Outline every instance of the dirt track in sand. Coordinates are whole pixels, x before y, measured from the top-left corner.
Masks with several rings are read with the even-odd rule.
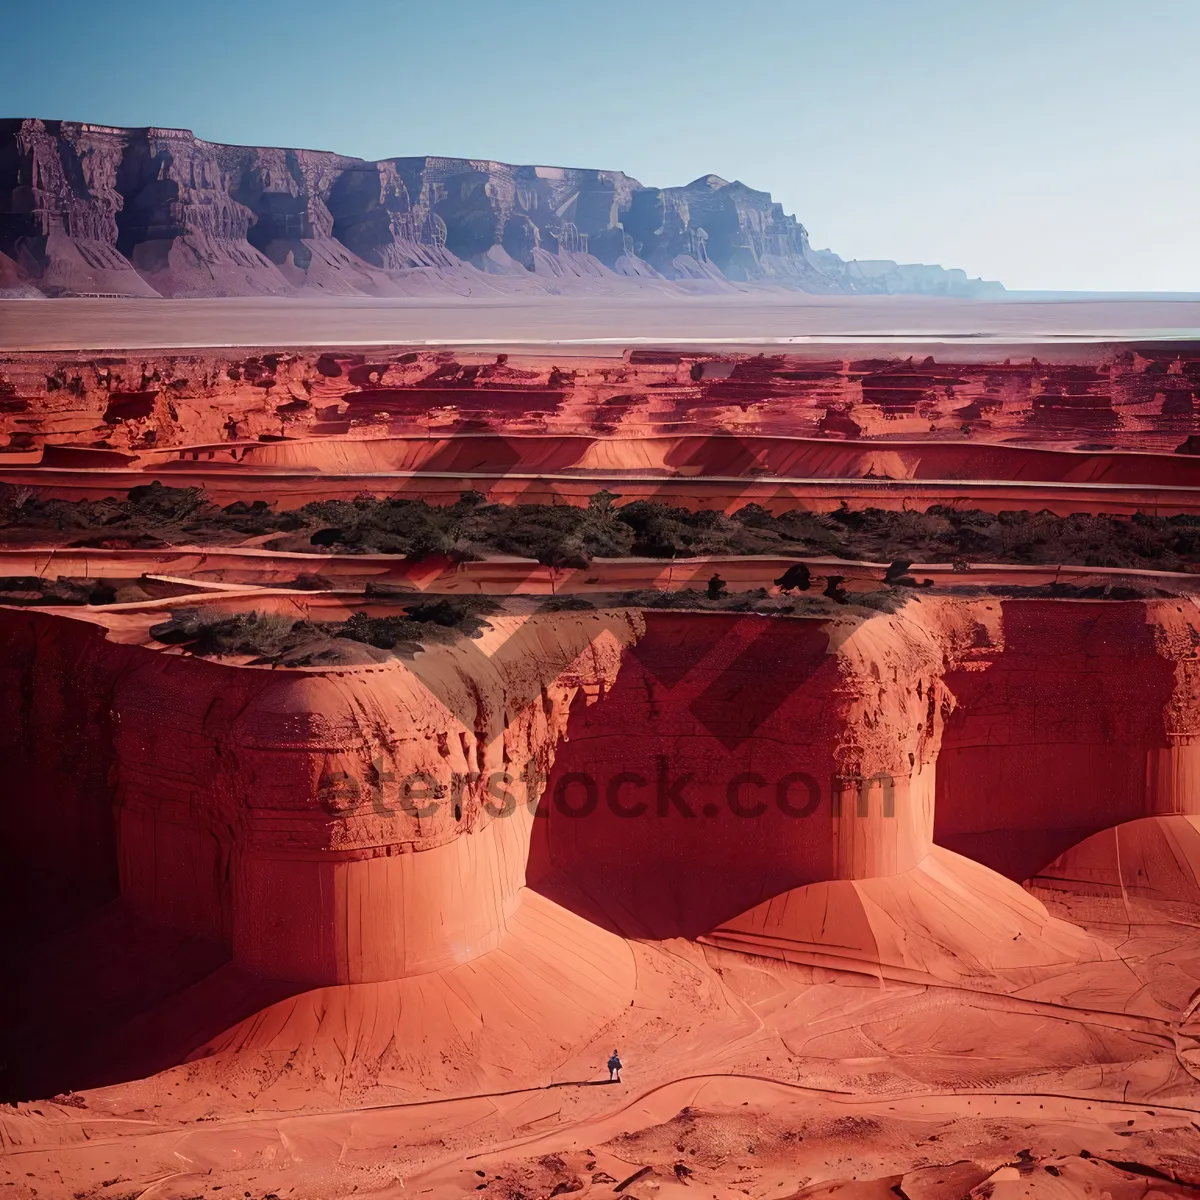
[[[12,547],[0,549],[0,575],[7,577],[137,579],[145,576],[194,584],[200,589],[255,589],[268,585],[278,588],[300,579],[346,580],[350,594],[368,584],[410,589],[413,595],[597,595],[637,589],[703,590],[715,572],[733,592],[772,588],[785,571],[801,562],[810,567],[814,589],[835,573],[851,591],[877,591],[890,564],[810,557],[751,555],[674,559],[595,559],[586,567],[550,567],[524,558],[452,563],[431,560],[414,563],[399,555],[336,555],[228,547],[177,547],[158,551]],[[908,570],[917,579],[932,578],[939,587],[1045,587],[1054,584],[1076,587],[1138,585],[1184,593],[1200,588],[1198,574],[1060,565],[1025,566],[977,563],[964,571],[949,563],[913,563]],[[299,590],[300,595],[313,597],[312,583]]]

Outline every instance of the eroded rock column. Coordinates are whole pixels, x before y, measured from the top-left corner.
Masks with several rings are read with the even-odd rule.
[[[1147,815],[1200,815],[1200,607],[1192,597],[1156,602],[1147,605],[1147,622],[1152,625],[1159,654],[1174,666],[1174,690],[1162,714],[1166,746],[1150,748],[1147,753],[1146,791]]]
[[[991,620],[989,608],[914,597],[897,612],[831,629],[831,647],[837,655],[841,677],[837,695],[842,732],[835,754],[836,770],[833,798],[834,879],[859,879],[896,874],[914,868],[932,849],[937,760],[945,722],[956,703],[942,676],[983,636]]]

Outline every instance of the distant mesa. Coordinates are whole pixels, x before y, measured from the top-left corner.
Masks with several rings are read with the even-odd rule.
[[[533,294],[719,293],[769,288],[828,294],[910,293],[972,297],[1003,292],[1002,285],[936,266],[844,260],[830,250],[812,250],[806,228],[764,192],[708,174],[683,187],[649,188],[621,172],[514,165],[491,161],[425,157],[365,161],[329,152],[225,145],[198,140],[190,131],[154,128],[127,129],[62,121],[0,120],[0,296],[210,297],[307,294],[387,296]]]

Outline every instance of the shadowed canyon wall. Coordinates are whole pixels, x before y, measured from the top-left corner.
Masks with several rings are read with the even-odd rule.
[[[512,165],[486,160],[399,158],[370,162],[322,151],[221,145],[196,139],[188,130],[119,128],[57,121],[11,119],[0,122],[0,288],[52,295],[233,296],[308,292],[376,296],[656,289],[715,291],[762,283],[814,292],[911,292],[967,296],[1004,290],[955,270],[885,262],[855,263],[809,247],[807,231],[766,193],[709,174],[682,188],[648,188],[619,171]]]
[[[1078,602],[1032,600],[1005,604],[997,640],[979,644],[945,680],[960,702],[946,728],[939,763],[936,832],[937,842],[1017,880],[1027,879],[1068,848],[1100,829],[1147,815],[1200,812],[1196,767],[1200,729],[1197,610],[1189,600],[1097,606]]]
[[[817,880],[885,875],[909,869],[927,854],[931,845],[933,782],[943,712],[952,704],[939,679],[959,634],[947,625],[944,641],[924,626],[883,614],[866,622],[759,618],[722,614],[645,614],[645,635],[629,651],[615,687],[596,706],[574,708],[537,820],[530,882],[569,905],[582,893],[586,916],[615,922],[630,935],[694,937],[768,897]]]
[[[271,671],[198,660],[138,645],[129,628],[31,611],[3,610],[3,738],[14,784],[3,808],[5,869],[31,914],[57,894],[84,910],[118,894],[138,916],[226,946],[237,962],[260,974],[311,984],[367,981],[422,973],[478,956],[495,945],[528,883],[586,916],[634,934],[698,936],[777,894],[822,881],[882,878],[918,868],[938,842],[1017,878],[1034,873],[1067,846],[1122,820],[1200,810],[1194,785],[1200,616],[1192,602],[1050,602],[921,598],[894,612],[825,620],[721,614],[604,611],[496,618],[485,634],[383,666]]]

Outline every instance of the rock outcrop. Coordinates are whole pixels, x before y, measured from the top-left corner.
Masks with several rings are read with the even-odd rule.
[[[618,671],[621,645],[638,636],[638,618],[624,613],[565,614],[533,625],[497,621],[486,642],[431,650],[409,669],[397,664],[322,672],[239,671],[155,652],[82,622],[4,612],[5,713],[20,738],[12,776],[28,802],[4,807],[8,830],[55,847],[35,869],[5,862],[17,893],[63,895],[82,908],[116,892],[137,916],[228,947],[241,964],[268,976],[315,984],[354,983],[423,973],[473,959],[495,946],[517,906],[537,796],[526,781],[547,775],[577,690],[596,692]],[[83,705],[66,700],[76,685],[89,689]],[[59,753],[58,734],[69,735],[73,749]]]
[[[1195,606],[1168,602],[1067,604],[939,597],[913,601],[898,612],[816,619],[615,609],[495,616],[480,638],[430,646],[401,662],[274,670],[180,657],[146,639],[162,608],[120,604],[110,613],[0,609],[3,740],[17,801],[3,807],[6,879],[33,904],[48,892],[90,903],[117,894],[138,917],[223,946],[250,972],[311,985],[370,982],[426,973],[478,958],[498,945],[528,884],[579,915],[628,936],[757,938],[755,954],[842,954],[852,943],[813,934],[804,888],[889,907],[877,881],[892,878],[921,911],[946,903],[965,915],[978,875],[1014,933],[1049,928],[1060,951],[1073,939],[999,876],[936,847],[984,826],[983,857],[1035,874],[1062,848],[1115,824],[1168,811],[1177,824],[1197,815],[1194,775],[1182,761],[1178,786],[1123,789],[1121,805],[1099,794],[1107,777],[1124,782],[1172,752],[1196,705],[1185,641],[1195,642]],[[1060,655],[1035,674],[1027,663],[1036,646],[1059,644]],[[940,963],[966,935],[950,929],[934,956]],[[1050,768],[1061,757],[1080,778],[1075,790]],[[1017,758],[1038,768],[1010,779],[999,767]],[[1025,690],[1039,677],[1055,720]],[[1041,958],[994,957],[994,964],[1032,969]],[[916,971],[923,959],[896,953],[892,967]],[[1113,750],[1102,755],[1090,732],[1108,730]],[[1033,811],[1055,836],[1038,839],[1030,829]],[[296,606],[264,591],[252,603]],[[761,921],[750,910],[780,901]],[[990,758],[969,760],[968,742]]]
[[[1088,608],[1055,600],[1005,604],[996,636],[981,640],[946,680],[959,703],[946,728],[939,759],[936,836],[938,842],[1020,882],[1072,846],[1102,829],[1154,815],[1197,815],[1196,760],[1200,719],[1196,673],[1197,611],[1193,601],[1163,600]]]
[[[922,360],[904,350],[866,360],[835,346],[777,356],[631,351],[620,358],[574,354],[566,371],[548,354],[377,347],[369,356],[344,349],[280,350],[279,343],[250,349],[100,353],[0,353],[0,470],[45,447],[71,448],[75,467],[102,451],[143,454],[146,469],[176,458],[197,464],[238,461],[255,470],[313,468],[323,471],[476,470],[601,471],[612,469],[678,475],[903,480],[915,490],[930,481],[1052,481],[1081,488],[1122,486],[1096,512],[1128,511],[1131,483],[1163,489],[1151,500],[1162,515],[1200,481],[1200,456],[1173,452],[1187,437],[1200,438],[1200,344],[1071,347],[1083,365],[946,346]],[[1089,509],[1084,492],[1059,490],[1046,506],[1065,515]],[[1105,441],[1095,441],[1098,412],[1111,424]],[[1028,508],[1028,497],[1008,497],[1001,507]],[[292,322],[293,312],[271,303],[281,321]],[[386,272],[363,266],[363,275],[386,280]],[[67,457],[50,457],[42,466],[68,466]],[[150,306],[170,318],[181,306]]]
[[[649,188],[621,172],[507,164],[492,161],[423,157],[367,161],[319,151],[234,146],[205,142],[186,130],[121,128],[57,121],[14,119],[0,122],[0,287],[7,294],[152,296],[230,296],[311,292],[374,296],[651,289],[716,291],[766,284],[812,292],[911,292],[970,296],[1003,289],[955,270],[881,262],[846,262],[830,251],[812,251],[806,229],[766,193],[709,174],[682,188]]]

